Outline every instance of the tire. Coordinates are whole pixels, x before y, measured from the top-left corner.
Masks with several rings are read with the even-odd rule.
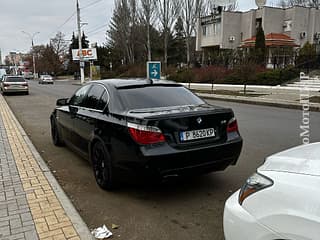
[[[58,147],[64,146],[64,143],[59,133],[56,122],[54,118],[51,118],[51,133],[53,144],[56,146],[60,146]]]
[[[105,190],[111,190],[115,188],[116,187],[116,183],[114,179],[114,172],[112,169],[112,165],[110,156],[104,145],[104,144],[99,141],[97,141],[93,146],[92,148],[91,157],[94,174],[96,181],[99,186],[100,187]]]

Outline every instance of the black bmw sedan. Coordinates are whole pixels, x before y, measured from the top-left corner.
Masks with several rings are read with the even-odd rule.
[[[242,149],[242,139],[239,133],[237,121],[232,110],[210,105],[183,86],[173,82],[166,81],[136,80],[113,80],[93,81],[83,86],[69,99],[57,99],[57,105],[50,118],[53,143],[58,146],[67,145],[89,160],[92,164],[95,177],[98,185],[104,189],[113,189],[119,182],[150,177],[161,179],[169,177],[197,175],[226,169],[229,165],[235,165]]]

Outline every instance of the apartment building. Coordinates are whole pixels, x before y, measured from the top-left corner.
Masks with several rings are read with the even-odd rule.
[[[265,6],[245,12],[232,12],[217,10],[208,16],[201,17],[197,23],[197,35],[196,50],[204,52],[210,51],[210,49],[233,49],[250,47],[255,39],[256,32],[258,25],[262,26],[266,36],[266,44],[270,54],[272,49],[277,48],[284,48],[283,52],[294,51],[298,48],[303,46],[307,42],[314,44],[320,44],[320,10],[314,8],[310,8],[297,6],[285,9]],[[268,56],[269,62],[275,57],[273,56]]]

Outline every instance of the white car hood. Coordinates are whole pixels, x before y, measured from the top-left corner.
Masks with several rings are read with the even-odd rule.
[[[267,158],[264,164],[257,171],[271,171],[288,172],[292,173],[309,175],[320,176],[320,143],[315,143],[313,144],[303,145],[278,153]]]

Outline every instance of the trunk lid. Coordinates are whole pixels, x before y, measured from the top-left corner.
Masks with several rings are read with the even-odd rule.
[[[234,117],[233,110],[208,105],[200,105],[198,106],[183,106],[152,109],[144,109],[132,110],[127,113],[128,117],[135,120],[140,119],[141,123],[145,125],[158,127],[165,136],[167,143],[173,147],[178,148],[190,148],[200,146],[210,145],[213,143],[219,144],[227,141],[227,123]]]

